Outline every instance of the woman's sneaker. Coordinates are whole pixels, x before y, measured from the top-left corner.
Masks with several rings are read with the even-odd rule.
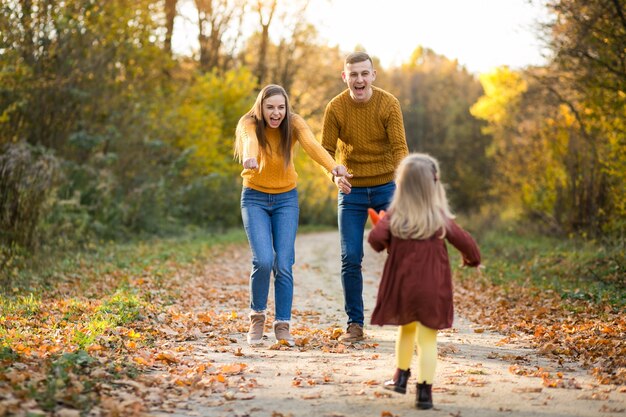
[[[265,322],[266,317],[264,313],[258,313],[254,312],[249,314],[250,320],[250,325],[249,330],[247,336],[247,341],[249,345],[258,345],[263,343],[263,334]]]
[[[277,342],[281,344],[281,341],[291,347],[295,346],[294,340],[290,333],[290,324],[287,322],[274,322],[274,332]]]

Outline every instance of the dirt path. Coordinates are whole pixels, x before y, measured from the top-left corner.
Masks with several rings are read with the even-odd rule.
[[[500,416],[624,416],[626,412],[626,393],[607,389],[596,384],[588,373],[571,364],[561,365],[545,360],[521,341],[514,345],[501,343],[503,336],[483,330],[478,326],[457,315],[454,328],[439,334],[439,360],[434,387],[434,410],[420,411],[414,407],[415,392],[414,379],[407,395],[392,394],[382,389],[379,383],[393,375],[395,327],[366,327],[367,340],[358,347],[340,347],[339,352],[326,352],[321,349],[301,350],[297,348],[282,350],[270,349],[272,341],[259,348],[247,347],[244,334],[232,334],[232,340],[239,350],[237,361],[248,364],[247,381],[252,388],[224,393],[219,400],[189,401],[185,411],[180,410],[175,413],[151,413],[158,416],[218,416],[239,417],[250,416],[273,417],[410,416],[418,414],[433,416],[481,417]],[[339,272],[339,255],[338,236],[336,232],[299,235],[297,242],[297,262],[295,267],[294,328],[297,337],[307,337],[298,333],[299,320],[306,316],[307,328],[345,328],[345,321]],[[367,246],[364,264],[366,322],[370,316],[385,255],[373,253]],[[518,369],[537,369],[539,367],[551,372],[562,372],[567,388],[546,388],[539,377],[519,375],[513,372]],[[225,361],[204,347],[199,339],[197,352],[216,362]]]

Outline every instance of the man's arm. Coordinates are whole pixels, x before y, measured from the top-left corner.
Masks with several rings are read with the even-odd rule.
[[[386,128],[387,135],[389,139],[395,167],[397,167],[404,158],[408,155],[408,151],[402,113],[399,101],[394,98],[390,109],[388,121]]]
[[[335,158],[337,143],[339,132],[338,123],[335,114],[331,108],[330,102],[326,107],[323,119],[322,136],[321,143],[325,150],[329,153],[332,158]]]

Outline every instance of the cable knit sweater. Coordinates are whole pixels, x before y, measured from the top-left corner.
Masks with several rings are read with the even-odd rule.
[[[393,95],[372,85],[373,93],[370,99],[365,103],[356,102],[351,98],[349,89],[339,94],[329,102],[325,111],[322,135],[322,146],[341,164],[345,165],[353,176],[350,181],[353,186],[362,187],[381,185],[394,179],[395,171],[400,162],[408,153],[402,114],[399,102]]]
[[[236,132],[243,144],[243,159],[256,158],[261,169],[244,169],[241,173],[244,186],[266,193],[275,194],[290,191],[296,187],[297,175],[293,161],[293,150],[296,142],[300,143],[305,152],[316,162],[322,166],[330,173],[337,165],[333,159],[319,143],[302,117],[296,114],[292,114],[293,138],[291,163],[286,168],[279,148],[280,140],[280,130],[276,128],[266,128],[265,132],[271,152],[260,153],[254,120],[244,117],[239,121]]]

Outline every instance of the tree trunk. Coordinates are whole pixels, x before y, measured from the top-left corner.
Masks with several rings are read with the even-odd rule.
[[[178,0],[165,0],[165,23],[166,33],[165,37],[164,48],[165,52],[171,55],[172,51],[172,38],[173,34],[174,22],[177,12],[176,8]]]

